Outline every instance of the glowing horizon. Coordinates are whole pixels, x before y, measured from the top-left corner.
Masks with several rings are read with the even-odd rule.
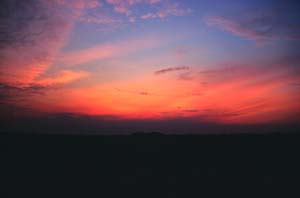
[[[16,110],[16,115],[25,108],[33,112],[54,113],[68,112],[89,115],[115,116],[126,119],[156,119],[179,118],[198,120],[204,122],[239,124],[244,123],[263,123],[298,122],[300,114],[300,61],[299,57],[300,33],[297,6],[292,3],[249,1],[245,2],[230,0],[227,6],[213,6],[218,3],[214,1],[146,0],[39,0],[30,2],[6,3],[9,10],[18,11],[20,18],[7,14],[3,20],[6,24],[1,43],[0,91],[1,105],[17,107],[22,110]],[[36,14],[31,14],[31,10],[36,10]]]

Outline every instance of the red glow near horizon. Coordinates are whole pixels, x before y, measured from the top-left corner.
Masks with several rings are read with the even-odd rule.
[[[261,33],[261,29],[268,27],[268,15],[261,15],[262,21],[250,15],[240,17],[202,16],[202,23],[196,13],[197,9],[202,13],[200,2],[193,12],[189,7],[191,5],[170,1],[102,1],[94,0],[86,1],[78,0],[48,1],[40,0],[38,5],[27,5],[37,8],[37,17],[28,19],[28,27],[24,27],[14,18],[7,18],[7,23],[22,26],[21,32],[13,29],[8,31],[15,40],[10,40],[1,47],[0,88],[0,99],[2,104],[44,113],[70,113],[92,115],[115,116],[122,119],[155,119],[184,118],[208,122],[241,124],[242,123],[269,123],[298,121],[300,113],[299,74],[299,58],[294,48],[285,46],[298,42],[297,31],[286,26],[280,27],[280,33],[274,32],[270,35]],[[21,15],[27,16],[31,9],[19,11]],[[40,15],[44,17],[40,22]],[[25,41],[19,39],[25,37]]]
[[[195,79],[187,81],[179,79],[177,74],[170,73],[163,76],[150,75],[130,80],[78,88],[67,88],[51,90],[41,99],[32,98],[33,101],[45,101],[40,103],[32,103],[31,106],[46,112],[69,112],[93,115],[111,115],[129,119],[162,119],[176,117],[181,117],[213,122],[228,123],[262,123],[284,121],[299,112],[299,96],[290,94],[286,87],[290,85],[290,89],[295,89],[290,84],[296,80],[288,76],[278,76],[267,81],[261,80],[259,75],[243,78],[240,73],[236,76],[232,76],[227,80],[222,79],[217,82],[208,82],[204,84],[200,84],[201,78],[205,79],[206,77],[201,77],[201,73]],[[266,72],[261,75],[268,75]]]

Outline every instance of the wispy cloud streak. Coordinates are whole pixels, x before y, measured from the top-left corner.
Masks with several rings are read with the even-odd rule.
[[[213,16],[209,16],[204,18],[204,22],[209,26],[218,28],[225,31],[232,33],[234,35],[251,40],[259,41],[268,40],[299,40],[300,36],[299,20],[294,17],[298,15],[287,9],[280,12],[271,11],[259,12],[254,11],[247,14],[242,14],[237,17],[229,17],[217,15]]]
[[[191,68],[187,66],[180,66],[178,67],[171,67],[164,69],[155,71],[154,74],[157,75],[165,74],[171,72],[184,70],[188,70]]]

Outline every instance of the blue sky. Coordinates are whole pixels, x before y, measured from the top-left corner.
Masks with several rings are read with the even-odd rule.
[[[285,122],[290,121],[300,114],[299,93],[299,42],[300,38],[299,5],[296,1],[260,1],[174,0],[55,0],[51,1],[41,0],[33,0],[26,3],[18,1],[16,5],[6,0],[3,6],[11,11],[2,17],[6,24],[0,36],[7,39],[1,46],[2,66],[0,70],[2,77],[0,82],[5,96],[4,103],[29,108],[35,111],[46,113],[66,112],[93,115],[107,115],[122,118],[164,119],[172,117],[194,119],[204,122],[236,123]],[[36,89],[44,94],[37,96]],[[32,16],[32,10],[37,10]]]

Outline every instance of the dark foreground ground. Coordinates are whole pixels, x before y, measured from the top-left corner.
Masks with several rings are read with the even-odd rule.
[[[34,196],[43,197],[142,197],[228,197],[235,194],[241,197],[272,197],[276,195],[280,197],[298,197],[300,189],[300,163],[299,159],[300,153],[300,134],[241,135],[183,136],[176,136],[155,134],[123,136],[82,136],[16,135],[0,134],[1,150],[1,181],[1,197],[30,197]]]

